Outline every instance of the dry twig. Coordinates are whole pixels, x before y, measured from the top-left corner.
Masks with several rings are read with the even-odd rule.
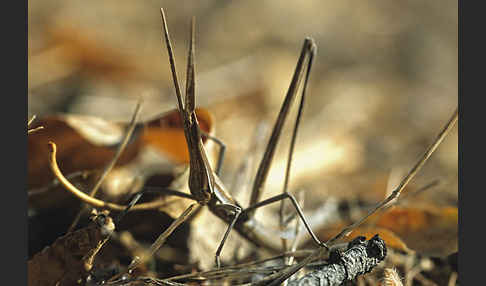
[[[308,273],[299,279],[288,282],[288,286],[306,285],[337,286],[347,281],[355,279],[358,275],[362,275],[369,272],[380,262],[386,257],[386,246],[383,240],[377,234],[367,242],[365,237],[358,237],[350,242],[346,251],[342,253],[338,250],[331,252],[329,263],[321,268]]]
[[[107,209],[113,211],[125,211],[128,205],[121,205],[114,203],[107,202],[94,198],[83,192],[70,183],[64,176],[60,170],[56,159],[57,147],[54,142],[49,142],[48,144],[50,148],[50,154],[49,159],[50,163],[50,167],[56,177],[66,190],[79,199],[85,203],[97,208],[103,209]],[[166,205],[168,202],[160,201],[156,201],[152,202],[144,203],[133,206],[130,210],[132,211],[151,210],[160,208]]]
[[[361,219],[345,228],[339,233],[335,236],[327,241],[326,244],[331,244],[340,238],[344,236],[349,234],[352,230],[360,225],[369,217],[377,211],[386,205],[391,201],[399,197],[401,193],[408,183],[412,180],[428,159],[440,144],[446,136],[454,126],[458,119],[458,109],[456,108],[455,112],[448,122],[444,128],[439,134],[433,143],[426,151],[418,162],[414,166],[409,172],[402,180],[399,185],[386,199],[379,203],[366,215]]]
[[[391,201],[399,196],[401,192],[421,168],[454,126],[458,119],[458,109],[456,108],[455,112],[436,138],[434,142],[426,151],[419,161],[414,166],[411,170],[402,180],[399,186],[392,193],[392,194],[383,201],[379,203],[366,215],[358,221],[345,228],[335,236],[325,243],[330,246],[343,236],[347,234],[364,222],[371,215],[385,206]],[[287,279],[312,261],[323,255],[328,249],[321,247],[297,264],[286,268],[278,273],[272,274],[254,285],[267,285],[271,280],[272,282],[268,285],[278,285]]]
[[[27,125],[28,129],[28,134],[30,134],[34,132],[38,131],[44,128],[43,126],[39,126],[35,128],[29,128],[31,124],[32,124],[36,117],[36,115],[33,115],[30,120],[29,120]]]
[[[121,155],[123,151],[127,145],[132,134],[135,128],[139,115],[142,102],[142,98],[139,98],[133,115],[131,121],[128,126],[124,137],[118,147],[114,156],[105,168],[102,173],[100,177],[88,196],[95,197],[102,183],[108,174],[113,168],[116,162]],[[87,209],[87,205],[83,205],[82,209],[78,212],[75,218],[67,231],[69,232],[73,231],[82,215]]]

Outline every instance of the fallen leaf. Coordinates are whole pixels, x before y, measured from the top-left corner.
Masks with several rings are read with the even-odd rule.
[[[28,138],[28,189],[42,186],[52,181],[54,177],[48,166],[49,163],[48,158],[49,153],[48,146],[49,141],[56,142],[59,147],[58,155],[57,159],[64,173],[69,174],[79,171],[90,170],[95,170],[101,168],[109,162],[116,152],[116,143],[120,142],[123,136],[123,132],[124,128],[119,124],[104,122],[100,119],[86,116],[70,115],[53,115],[39,119],[36,124],[44,126],[43,132],[32,133]],[[117,162],[118,165],[123,164],[134,158],[140,148],[140,142],[136,140],[128,145]]]
[[[379,234],[380,238],[384,240],[387,246],[401,251],[407,252],[412,252],[407,246],[405,242],[398,236],[393,232],[387,229],[376,227],[368,227],[364,226],[366,227],[361,227],[353,230],[349,236],[345,237],[345,241],[350,241],[359,236],[365,236],[367,240],[374,236],[375,234]]]
[[[90,116],[61,114],[45,117],[36,121],[36,125],[43,125],[45,130],[28,135],[28,189],[36,189],[47,185],[54,180],[54,176],[50,170],[48,158],[49,152],[47,142],[52,141],[59,145],[57,159],[62,171],[66,175],[81,171],[95,171],[87,182],[82,186],[87,189],[93,182],[104,167],[111,161],[115,154],[117,146],[123,137],[128,123],[116,123]],[[103,195],[114,200],[125,199],[136,177],[142,179],[142,186],[146,179],[161,183],[154,186],[168,187],[175,177],[182,174],[180,168],[176,167],[188,163],[188,153],[181,122],[178,111],[174,110],[165,113],[149,121],[138,124],[131,139],[113,169],[103,182]],[[55,188],[44,194],[29,197],[29,206],[39,208],[45,208],[72,198],[68,193],[60,188]],[[204,132],[214,135],[214,121],[212,116],[206,109],[196,109],[201,128]],[[210,159],[214,162],[212,152],[214,142],[204,139],[204,143]]]
[[[449,206],[445,207],[437,207],[430,204],[425,206],[396,206],[390,209],[376,219],[375,223],[377,227],[385,228],[392,231],[396,234],[406,243],[408,247],[424,255],[437,256],[447,256],[458,249],[457,241],[458,235],[458,211],[456,207]]]
[[[342,239],[345,241],[349,241],[359,235],[365,236],[368,238],[378,233],[390,247],[407,252],[411,250],[423,255],[443,257],[458,250],[457,239],[458,233],[457,229],[458,219],[458,212],[456,207],[439,207],[431,205],[424,205],[422,206],[395,206],[387,210],[383,213],[379,212],[372,215],[359,227],[352,231],[349,236]],[[317,231],[321,240],[328,240],[352,223],[351,221],[340,221]],[[363,216],[366,211],[362,211]]]
[[[61,285],[72,285],[76,284],[78,280],[86,278],[93,267],[93,260],[107,240],[110,234],[115,228],[113,221],[105,212],[100,215],[97,213],[93,219],[93,223],[86,227],[60,237],[53,243],[45,248],[28,261],[28,286],[43,286],[60,284]]]

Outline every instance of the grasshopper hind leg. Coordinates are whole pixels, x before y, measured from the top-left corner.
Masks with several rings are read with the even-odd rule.
[[[200,130],[201,134],[205,137],[213,141],[218,145],[219,145],[219,150],[218,159],[215,172],[219,177],[221,174],[221,170],[224,159],[226,148],[226,144],[221,140],[216,137],[213,136],[202,130]]]
[[[222,211],[229,212],[233,215],[233,218],[226,231],[219,245],[215,255],[215,261],[217,268],[220,268],[221,263],[220,262],[220,254],[229,234],[233,228],[241,213],[242,213],[242,209],[239,207],[235,205],[231,204],[221,204],[216,206],[216,208],[222,209]]]

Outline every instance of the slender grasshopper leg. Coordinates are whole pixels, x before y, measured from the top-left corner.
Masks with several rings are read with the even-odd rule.
[[[241,208],[232,204],[220,204],[222,205],[217,205],[217,208],[226,208],[226,212],[227,211],[233,212],[234,217],[233,218],[230,224],[229,224],[219,245],[215,255],[215,261],[218,269],[219,268],[220,268],[221,263],[220,262],[220,254],[229,234],[234,227],[235,224],[239,217],[242,212]]]
[[[291,161],[295,139],[302,112],[303,104],[304,103],[307,80],[314,56],[316,52],[316,46],[314,42],[311,38],[306,38],[304,42],[298,62],[290,85],[276,121],[266,149],[258,169],[251,193],[250,206],[255,204],[260,200],[262,189],[267,177],[281,133],[284,124],[288,114],[291,105],[296,96],[298,87],[304,71],[304,61],[309,58],[307,69],[307,73],[298,113],[294,128],[291,147],[289,154],[289,161],[287,166],[286,177],[284,187],[284,192],[286,192]],[[251,215],[250,216],[254,216],[254,211]]]
[[[287,198],[290,199],[307,230],[316,244],[323,247],[327,248],[327,245],[319,240],[310,227],[302,211],[295,198],[287,192],[288,179],[290,175],[290,169],[294,146],[300,120],[302,113],[305,96],[306,87],[309,75],[316,49],[316,47],[312,39],[306,38],[294,74],[293,78],[273,131],[268,145],[258,170],[257,175],[250,202],[251,206],[241,212],[239,209],[233,208],[235,215],[228,228],[218,248],[216,255],[216,265],[220,266],[219,258],[222,248],[230,231],[234,226],[239,217],[243,213],[250,217],[257,208],[270,204],[277,201],[283,201]],[[258,203],[261,188],[265,181],[272,161],[275,149],[277,143],[291,104],[295,96],[304,71],[304,62],[307,56],[309,58],[307,66],[305,70],[306,74],[304,84],[301,100],[299,105],[299,109],[292,136],[291,149],[290,147],[284,187],[284,193]],[[280,223],[283,224],[282,218]]]
[[[321,247],[326,247],[324,248],[329,249],[327,245],[319,240],[312,230],[303,213],[297,201],[293,195],[288,193],[282,193],[253,205],[243,210],[242,214],[248,214],[252,212],[256,209],[270,204],[279,201],[286,199],[289,199],[295,208],[299,217],[300,217],[305,227],[316,244]]]
[[[290,86],[265,153],[260,165],[258,175],[254,187],[258,192],[251,192],[255,202],[244,213],[240,206],[225,189],[218,176],[213,173],[205,152],[195,111],[194,35],[194,20],[192,24],[191,40],[187,70],[186,89],[186,94],[184,102],[183,101],[175,67],[175,61],[163,9],[161,11],[165,40],[169,56],[169,61],[175,88],[179,113],[184,125],[184,132],[189,151],[190,159],[189,187],[191,194],[190,198],[195,200],[201,205],[208,205],[212,213],[226,221],[229,225],[217,252],[218,257],[231,229],[236,228],[239,233],[256,245],[263,246],[274,251],[280,250],[273,242],[266,239],[253,227],[245,223],[252,219],[247,215],[253,213],[259,207],[288,197],[296,207],[299,217],[305,221],[302,211],[291,195],[280,195],[257,204],[260,189],[265,181],[278,138],[292,101],[295,97],[298,86],[304,71],[304,63],[308,55],[311,62],[315,51],[315,45],[311,39],[306,39]],[[134,205],[142,194],[134,196],[131,203],[127,206],[123,206],[116,204],[102,201],[89,196],[72,185],[62,174],[56,161],[56,145],[50,141],[51,153],[49,157],[51,169],[64,187],[72,194],[86,203],[98,208],[104,208],[125,213],[130,210],[154,209],[158,206],[157,202]],[[174,222],[174,228],[167,229],[164,233],[164,237],[169,236],[176,226],[183,222],[183,217],[187,217],[187,212]],[[305,222],[306,227],[317,244],[322,245],[310,229],[309,224]],[[310,62],[306,71],[310,71]],[[187,193],[182,196],[187,197]]]
[[[287,192],[288,182],[290,175],[290,170],[298,129],[304,106],[305,94],[309,76],[313,61],[314,56],[316,52],[316,46],[314,42],[311,38],[306,38],[304,42],[300,56],[289,88],[283,104],[280,111],[271,136],[262,160],[259,167],[252,191],[249,207],[242,212],[246,214],[251,218],[254,214],[256,209],[280,200],[283,202],[287,197],[291,201],[309,233],[316,244],[323,247],[327,248],[327,245],[319,240],[313,232],[304,216],[302,211],[295,198]],[[258,203],[262,187],[266,180],[268,173],[281,132],[290,107],[297,92],[298,87],[304,72],[304,60],[308,57],[307,67],[305,70],[305,76],[301,99],[299,105],[297,117],[295,121],[292,136],[291,145],[289,151],[284,186],[283,194],[278,195]],[[283,204],[281,204],[280,213],[280,226],[284,224],[282,212],[283,212]]]
[[[142,98],[139,98],[134,112],[130,123],[127,127],[125,134],[120,143],[114,156],[110,162],[105,167],[102,174],[89,194],[91,197],[95,197],[102,184],[104,180],[108,174],[113,168],[115,166],[116,162],[128,144],[136,126],[142,103]],[[75,228],[83,214],[88,209],[86,205],[83,204],[82,208],[79,211],[70,226],[67,232],[72,232]]]
[[[217,176],[212,170],[202,143],[201,134],[195,112],[195,82],[194,59],[195,22],[193,17],[191,28],[191,37],[186,76],[186,94],[183,102],[175,68],[175,64],[163,8],[161,10],[164,32],[176,94],[180,114],[184,124],[184,131],[190,155],[189,189],[196,200],[202,205],[208,204],[212,212],[218,214],[223,213],[229,225],[219,246],[216,255],[216,263],[219,267],[219,256],[230,231],[235,225],[242,212],[238,205],[224,189]],[[280,112],[263,159],[262,158],[252,194],[250,208],[244,213],[252,215],[257,208],[285,198],[290,199],[313,239],[320,246],[327,247],[324,243],[320,242],[312,231],[294,197],[284,191],[284,195],[280,195],[257,204],[260,194],[260,190],[266,179],[283,125],[302,78],[304,71],[307,72],[305,83],[307,83],[308,77],[316,47],[312,39],[307,38],[304,43],[294,75]],[[294,137],[296,136],[297,128],[302,111],[305,88],[304,88],[300,105],[298,119],[294,128]],[[293,144],[288,157],[292,158]],[[304,62],[308,59],[307,69],[304,68]],[[286,173],[289,177],[289,167]],[[245,221],[251,218],[246,216]]]
[[[295,144],[297,136],[299,126],[303,111],[307,86],[311,68],[316,51],[315,43],[311,43],[313,44],[309,54],[309,59],[307,67],[305,74],[305,78],[303,86],[302,94],[298,109],[298,113],[295,121],[291,139],[291,144],[289,150],[286,169],[285,179],[283,188],[283,192],[286,193],[288,192],[288,184],[290,176],[291,164],[292,164],[293,152],[295,148]],[[285,200],[281,200],[280,211],[279,209],[280,217],[279,215],[280,221],[280,226],[283,227],[284,225],[284,218],[283,213]]]
[[[396,189],[386,198],[380,202],[363,217],[361,219],[346,227],[340,232],[332,238],[325,242],[333,247],[336,241],[347,234],[355,228],[362,224],[368,217],[385,207],[389,206],[391,201],[399,197],[401,193],[407,185],[415,176],[423,166],[444,139],[454,126],[458,120],[458,109],[456,108],[455,112],[444,127],[437,136],[431,146],[430,145],[422,156],[402,180]],[[253,284],[258,285],[279,285],[302,268],[322,254],[323,250],[324,249],[320,248],[301,261],[297,264],[288,267],[279,272],[268,276],[265,279]]]
[[[213,136],[202,130],[200,130],[201,134],[209,139],[214,141],[218,146],[219,144],[219,151],[217,164],[215,173],[219,176],[221,175],[221,170],[224,159],[226,148],[226,146],[223,141]]]
[[[193,203],[175,220],[171,224],[163,233],[159,235],[155,242],[150,246],[148,254],[146,257],[140,257],[142,258],[137,257],[133,259],[128,268],[129,272],[137,267],[141,262],[150,257],[159,249],[170,235],[174,232],[176,228],[188,219],[193,211],[197,203]]]
[[[138,201],[144,194],[149,193],[163,194],[181,197],[190,199],[195,200],[195,198],[191,195],[180,191],[174,190],[167,188],[153,187],[147,186],[149,187],[145,187],[140,191],[135,193],[130,197],[129,202],[126,208],[119,214],[115,220],[116,224],[121,221],[121,220],[130,210]]]

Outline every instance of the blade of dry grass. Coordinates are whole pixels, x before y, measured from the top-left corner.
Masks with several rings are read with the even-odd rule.
[[[88,196],[95,197],[101,185],[108,174],[112,170],[128,143],[135,128],[139,115],[143,99],[140,97],[135,108],[133,115],[122,140],[118,147],[114,156],[110,162],[106,165],[99,179]],[[78,212],[75,218],[69,228],[67,232],[73,231],[82,215],[88,210],[87,206],[83,205],[82,209]]]

